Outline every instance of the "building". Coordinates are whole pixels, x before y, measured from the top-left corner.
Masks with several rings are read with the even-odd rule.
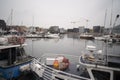
[[[4,20],[0,20],[0,27],[2,30],[6,30],[7,27],[5,21]]]
[[[79,33],[84,33],[84,28],[85,30],[84,26],[80,26],[79,29]]]
[[[79,28],[73,28],[73,32],[78,33],[79,32]]]
[[[100,26],[93,26],[93,32],[96,33],[100,33]]]
[[[118,34],[120,34],[120,25],[118,25],[113,28],[113,33]]]
[[[64,28],[60,28],[59,30],[61,34],[67,33],[66,32]]]
[[[84,31],[84,33],[90,33],[90,29],[89,28],[85,28]]]
[[[73,32],[73,29],[67,29],[67,32]]]
[[[59,33],[60,32],[59,27],[60,26],[52,26],[49,28],[49,32],[52,33]]]

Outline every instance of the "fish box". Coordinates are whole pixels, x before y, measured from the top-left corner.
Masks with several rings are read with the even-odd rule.
[[[46,58],[46,65],[53,65],[53,64],[55,60],[55,58]]]

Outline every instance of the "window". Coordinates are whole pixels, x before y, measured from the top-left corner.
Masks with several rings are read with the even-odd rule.
[[[110,80],[110,73],[108,72],[95,70],[92,70],[93,75],[95,79],[96,80]]]
[[[120,80],[120,71],[114,71],[114,79],[112,80]]]

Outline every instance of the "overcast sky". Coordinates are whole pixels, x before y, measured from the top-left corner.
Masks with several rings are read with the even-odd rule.
[[[105,12],[107,8],[107,14],[106,27],[109,27],[110,23],[110,19],[112,4],[112,0],[0,0],[0,19],[4,19],[7,23],[8,24],[10,24],[11,21],[10,18],[11,9],[13,9],[13,21],[12,19],[13,25],[15,25],[38,26],[44,28],[48,28],[51,26],[57,25],[57,26],[65,28],[71,28],[81,26],[85,26],[90,28],[93,26],[99,25],[102,26],[104,25]],[[113,21],[114,23],[115,16],[118,14],[120,14],[120,0],[113,0]],[[118,19],[117,24],[120,24],[120,19]],[[77,22],[74,24],[70,22],[72,22]],[[85,21],[88,20],[88,22]]]

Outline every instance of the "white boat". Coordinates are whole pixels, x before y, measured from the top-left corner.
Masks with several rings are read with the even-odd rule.
[[[97,50],[99,51],[91,52],[88,54],[84,54],[79,57],[79,68],[77,68],[81,70],[79,71],[84,70],[83,73],[83,74],[86,73],[88,74],[90,79],[93,80],[118,80],[120,79],[119,75],[120,77],[120,56],[118,55],[116,56],[115,54],[111,55],[107,55],[102,53],[102,50]]]
[[[35,58],[31,64],[31,69],[36,76],[37,74],[37,78],[40,79],[42,78],[44,80],[89,80],[91,79],[81,76],[80,75],[80,71],[78,71],[76,65],[77,67],[79,57],[77,56],[72,55],[60,54],[52,54],[48,53],[50,54],[46,53],[48,54],[44,54],[39,58]],[[67,59],[69,60],[69,64],[69,66],[67,65],[68,63],[64,63],[63,62],[65,61],[61,62],[61,60],[64,58],[62,57],[68,58],[66,59],[65,60],[67,62]],[[59,64],[54,63],[56,62],[57,59],[59,62]],[[61,67],[64,68],[66,69],[61,69]]]
[[[33,34],[28,34],[24,37],[29,38],[41,38],[42,36],[43,35]]]
[[[80,34],[80,38],[83,39],[93,40],[94,38],[94,36],[89,34]]]
[[[3,45],[8,44],[8,38],[2,36],[1,38],[0,36],[0,45]]]
[[[106,39],[102,36],[98,37],[95,37],[95,40],[99,40],[102,41]]]
[[[48,33],[43,37],[48,38],[60,38],[59,34],[56,34]]]

